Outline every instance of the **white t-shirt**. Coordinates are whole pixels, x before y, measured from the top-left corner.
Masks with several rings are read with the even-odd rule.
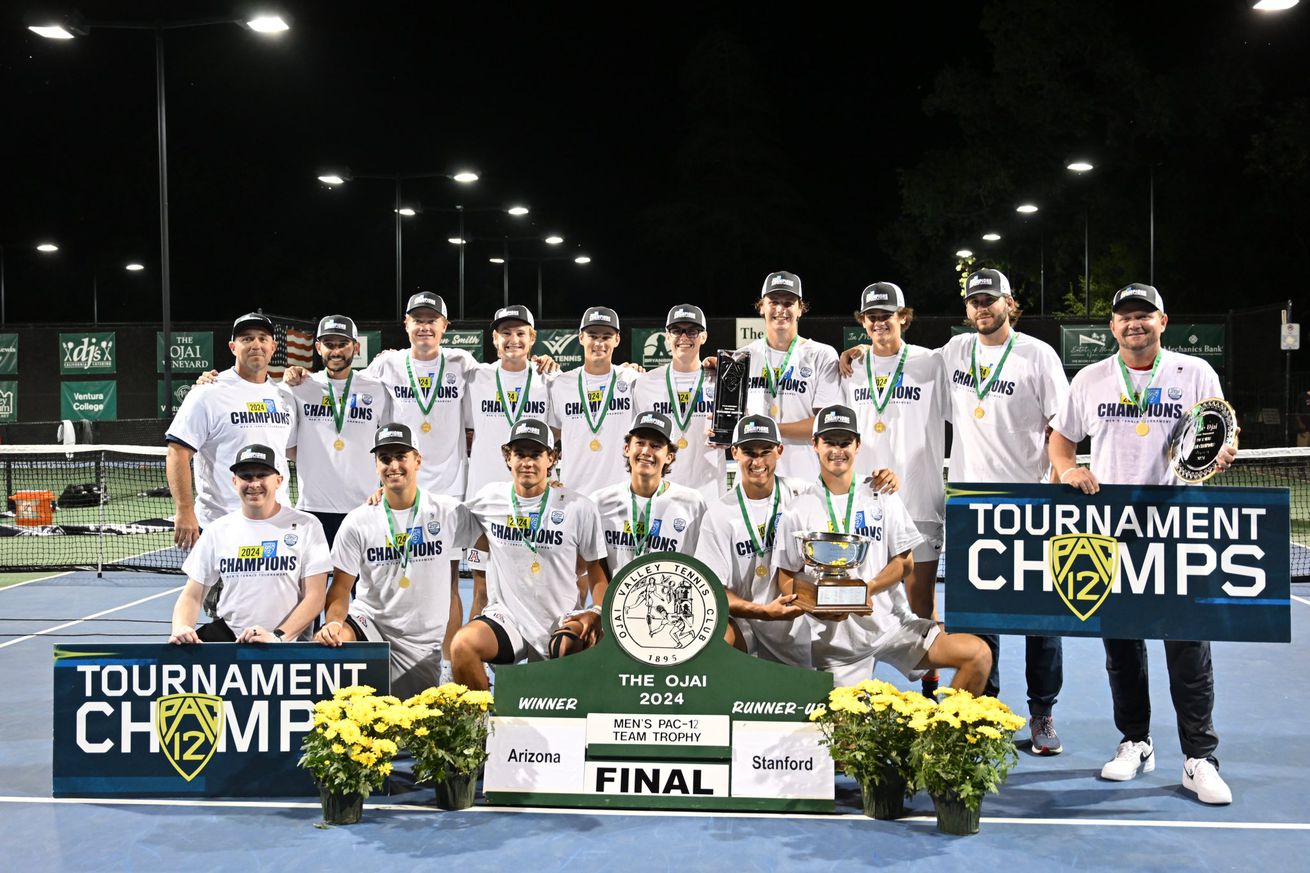
[[[296,423],[288,439],[288,447],[296,447],[298,508],[314,512],[345,513],[363,504],[377,488],[378,478],[371,450],[376,429],[390,418],[390,394],[382,384],[357,373],[352,376],[346,392],[346,380],[332,381],[329,397],[327,372],[319,371],[294,387],[282,383],[281,389],[297,410]],[[341,428],[337,430],[333,406],[343,404],[343,391],[345,407]],[[338,439],[344,446],[339,450],[334,447]]]
[[[703,561],[725,588],[745,600],[759,604],[768,604],[780,596],[776,573],[771,571],[771,558],[777,542],[777,527],[784,512],[791,507],[798,496],[812,489],[813,483],[779,477],[774,481],[779,503],[774,518],[770,519],[774,496],[755,501],[743,498],[756,532],[753,540],[742,515],[735,488],[707,508],[696,549],[696,557]],[[803,616],[784,621],[757,620],[749,622],[757,644],[763,646],[776,660],[799,666],[810,666],[810,627]],[[756,552],[756,541],[763,550],[763,554]],[[761,566],[765,571],[762,576],[757,571]],[[734,618],[738,623],[749,620]]]
[[[890,468],[899,476],[902,500],[914,521],[942,525],[944,520],[944,428],[949,400],[941,355],[918,345],[904,344],[905,362],[889,397],[885,394],[887,383],[896,370],[900,355],[882,357],[870,354],[855,362],[852,375],[842,379],[843,401],[856,412],[861,442],[855,465],[856,475],[861,478],[880,468]],[[873,372],[878,394],[869,389],[869,371]],[[877,397],[887,402],[881,414],[877,412]],[[875,427],[878,421],[884,423],[881,434]]]
[[[517,517],[512,511],[509,482],[487,484],[467,506],[488,538],[490,555],[482,557],[481,563],[487,567],[488,601],[504,606],[530,646],[542,654],[548,651],[550,633],[560,617],[585,605],[579,588],[577,562],[605,559],[606,552],[595,502],[569,488],[551,487],[544,511],[539,511],[541,497],[519,500]],[[535,554],[524,542],[524,532],[534,531]],[[531,573],[533,563],[540,563],[540,573]]]
[[[643,554],[651,552],[677,552],[691,556],[695,553],[701,520],[705,510],[705,501],[700,491],[665,480],[650,502],[647,544]],[[607,553],[607,563],[612,575],[617,575],[619,570],[637,557],[634,524],[640,524],[633,516],[630,483],[622,483],[601,488],[590,496],[597,505]],[[637,516],[646,516],[647,498],[635,497]]]
[[[1213,368],[1204,359],[1163,349],[1159,367],[1147,394],[1148,404],[1144,418],[1127,395],[1116,355],[1085,367],[1074,376],[1067,402],[1053,423],[1054,429],[1075,443],[1091,435],[1091,470],[1100,482],[1110,484],[1186,485],[1174,474],[1168,458],[1169,439],[1176,422],[1201,400],[1223,396],[1221,384]],[[1138,396],[1150,378],[1150,371],[1128,370],[1134,389]],[[1149,432],[1140,437],[1135,427],[1143,420],[1148,424]]]
[[[627,367],[613,367],[604,376],[592,376],[580,368],[564,372],[551,384],[548,425],[559,430],[562,454],[558,478],[568,487],[582,494],[590,494],[602,487],[628,480],[630,474],[625,470],[622,446],[634,414],[633,385],[639,374]],[[579,376],[588,400],[592,425],[601,417],[603,399],[609,391],[611,376],[615,378],[613,392],[609,394],[608,411],[595,434],[588,425],[579,391]],[[591,450],[593,439],[601,445],[598,450]]]
[[[462,398],[467,386],[467,377],[477,363],[464,349],[443,349],[430,361],[412,361],[413,375],[426,404],[429,398],[433,401],[428,413],[423,413],[411,384],[406,364],[411,360],[410,352],[391,352],[378,355],[364,372],[366,376],[381,382],[390,390],[393,419],[410,427],[423,461],[419,471],[419,485],[422,490],[464,499],[467,468],[466,442]],[[421,430],[425,422],[431,426],[428,432]]]
[[[500,448],[509,437],[510,423],[506,416],[547,420],[551,384],[557,375],[542,376],[530,361],[522,372],[505,371],[498,362],[479,364],[469,372],[467,389],[464,396],[464,422],[466,428],[473,430],[474,438],[469,460],[467,494],[476,495],[488,482],[507,482],[511,477]],[[497,395],[497,374],[507,402],[503,407]]]
[[[871,615],[851,616],[840,622],[822,621],[806,616],[811,623],[813,638],[811,653],[814,667],[821,669],[854,663],[869,655],[877,638],[912,616],[902,583],[873,595]],[[864,561],[853,572],[866,582],[874,578],[886,565],[890,557],[911,550],[923,541],[898,495],[877,493],[866,482],[855,485],[850,532],[873,537]],[[800,542],[794,535],[798,532],[831,529],[823,492],[817,485],[814,491],[798,497],[780,521],[773,558],[774,569],[783,568],[794,573],[805,567]],[[848,495],[832,495],[833,508],[840,524],[844,523]]]
[[[277,494],[278,503],[290,505],[288,487],[289,467],[284,453],[296,420],[295,406],[287,403],[276,382],[251,383],[239,376],[234,367],[221,372],[211,384],[196,386],[187,394],[166,433],[166,438],[194,449],[195,512],[202,529],[221,517],[240,508],[240,500],[231,481],[230,468],[241,448],[252,443],[264,444],[274,450],[278,470],[285,479]]]
[[[803,338],[798,339],[784,371],[779,371],[787,350],[770,349],[765,338],[755,340],[746,347],[750,354],[750,385],[747,397],[747,414],[770,415],[774,401],[764,369],[766,365],[774,369],[779,413],[773,418],[780,423],[808,419],[820,408],[842,401],[839,387],[836,352],[830,345]],[[811,447],[810,437],[800,438],[782,437],[785,449],[777,468],[778,475],[814,480],[819,474],[818,461]]]
[[[722,463],[717,459],[723,455],[723,449],[707,446],[705,433],[712,422],[714,406],[714,375],[703,371],[687,373],[672,370],[671,365],[664,365],[640,375],[634,387],[635,414],[652,410],[669,416],[674,422],[674,443],[685,438],[688,447],[678,449],[675,462],[666,477],[668,481],[697,489],[709,501],[717,498],[723,491]],[[678,424],[688,404],[695,401],[688,426],[683,430]],[[670,375],[678,404],[670,400],[666,374]]]
[[[407,539],[408,563],[401,567],[401,550],[394,547],[385,505],[361,506],[351,511],[342,523],[332,549],[332,565],[358,579],[349,612],[368,616],[387,640],[402,639],[411,648],[439,649],[445,635],[451,605],[451,560],[458,560],[463,549],[473,546],[480,533],[476,520],[464,505],[447,496],[420,491],[418,506],[389,511],[397,533]],[[401,579],[407,579],[409,584],[401,588]]]
[[[1049,471],[1045,432],[1048,422],[1062,409],[1069,389],[1059,357],[1051,346],[1026,334],[1016,332],[1014,344],[997,377],[980,404],[971,372],[971,354],[977,337],[975,333],[956,335],[941,350],[949,391],[953,434],[948,481],[1031,483],[1046,481]],[[989,346],[978,343],[978,364],[985,382],[1003,355],[1005,345]],[[975,416],[980,405],[984,411],[982,419]]]
[[[195,546],[185,559],[182,569],[186,576],[209,589],[221,579],[224,584],[217,607],[217,614],[239,638],[246,628],[259,625],[272,630],[288,617],[304,596],[304,578],[330,571],[332,561],[320,521],[309,513],[281,505],[276,515],[264,520],[249,519],[239,510],[223,516],[205,526]]]

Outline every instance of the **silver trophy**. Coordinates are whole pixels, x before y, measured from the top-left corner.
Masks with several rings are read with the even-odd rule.
[[[872,541],[870,537],[857,534],[834,533],[818,530],[799,532],[793,535],[801,540],[802,555],[806,566],[794,578],[793,593],[797,596],[796,604],[806,611],[866,615],[870,614],[866,582],[858,576],[858,569],[863,562]]]

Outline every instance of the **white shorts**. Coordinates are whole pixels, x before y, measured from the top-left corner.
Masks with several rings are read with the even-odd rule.
[[[916,565],[931,563],[935,568],[942,551],[944,543],[943,532],[943,525],[939,523],[923,521],[913,522],[924,540],[912,550],[912,556]]]
[[[434,644],[423,644],[397,635],[384,633],[370,616],[360,611],[354,611],[348,615],[348,620],[359,639],[363,641],[390,643],[389,663],[390,693],[402,699],[412,696],[424,690],[441,684],[441,672],[442,654],[440,641]]]
[[[883,661],[896,669],[912,681],[919,681],[929,670],[919,666],[942,631],[940,625],[930,619],[920,618],[909,618],[885,632],[875,640],[870,654],[858,661],[848,664],[826,664],[821,668],[833,674],[835,687],[851,686],[871,677],[876,661]]]
[[[547,653],[539,649],[527,640],[521,628],[503,604],[491,601],[477,618],[482,619],[503,631],[504,636],[497,634],[503,655],[507,648],[512,654],[512,663],[526,660],[531,661],[546,660]]]

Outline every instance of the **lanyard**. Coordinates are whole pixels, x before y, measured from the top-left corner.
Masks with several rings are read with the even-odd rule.
[[[497,399],[501,406],[502,412],[512,429],[522,416],[529,394],[532,378],[532,366],[528,367],[527,377],[515,411],[511,416],[510,407],[502,388],[500,376],[501,369],[498,365],[495,374],[497,393]]]
[[[409,532],[411,524],[418,516],[421,494],[420,490],[416,488],[415,500],[411,516],[405,528],[405,537],[403,545],[400,544],[393,517],[389,505],[384,497],[382,501],[388,524],[392,544],[400,553],[399,561],[402,572],[406,570],[410,557],[410,545],[412,537]]]
[[[775,375],[774,369],[770,364],[767,343],[765,347],[765,370],[767,387],[771,397],[776,400],[780,391],[780,377],[786,374],[788,362],[799,340],[799,335],[792,340],[778,369],[778,375]]]
[[[876,412],[880,418],[887,405],[903,369],[909,346],[902,342],[902,350],[895,369],[889,378],[884,391],[880,393],[877,388],[872,366],[873,353],[865,355],[866,365],[866,373]]]
[[[1116,356],[1125,386],[1126,394],[1138,408],[1140,413],[1144,414],[1148,403],[1148,390],[1156,375],[1162,358],[1162,352],[1157,352],[1147,381],[1141,390],[1140,395],[1134,390],[1128,368],[1125,364],[1122,355]]]
[[[533,526],[530,520],[528,531],[522,536],[522,541],[533,554],[537,554],[537,547],[532,538],[545,519],[545,510],[551,487],[548,483],[537,508],[537,524]],[[510,483],[510,495],[514,518],[514,526],[517,527],[521,512],[520,506],[516,495],[513,483]]]
[[[735,488],[740,510],[747,529],[756,555],[762,557],[766,551],[761,541],[757,536],[757,528],[750,517],[742,486],[738,483]],[[774,490],[773,501],[768,522],[764,530],[763,543],[767,544],[772,540],[776,526],[781,488],[775,475],[773,486]]]
[[[425,407],[422,399],[425,395],[421,392],[412,367],[412,354],[406,353],[406,367],[411,388],[414,393],[416,402],[421,412],[425,416],[429,414],[436,400],[436,392],[444,376],[445,362],[444,356],[439,351],[440,366],[434,382],[430,384],[427,394],[428,400]]]
[[[852,481],[848,495],[844,526],[838,527],[837,517],[834,510],[831,498],[831,493],[821,477],[819,482],[824,493],[831,531],[849,534],[853,511],[855,486]]]
[[[335,398],[332,385],[333,381],[329,376],[326,380],[329,400],[333,414],[336,432],[340,434],[343,426],[347,402],[350,395],[350,387],[353,380],[353,371],[351,371],[346,380],[339,406]]]
[[[685,434],[690,424],[694,410],[702,389],[705,373],[704,368],[701,368],[695,389],[690,393],[688,405],[684,411],[671,380],[672,364],[666,369],[666,386],[673,413],[674,422],[680,431]]]
[[[1011,335],[999,360],[984,385],[982,381],[977,362],[977,349],[979,342],[978,337],[974,338],[971,354],[971,367],[970,374],[974,381],[974,389],[980,404],[998,378],[1018,335],[1018,331],[1012,331]]]
[[[636,497],[629,485],[630,501],[630,525],[634,541],[634,550],[636,558],[642,556],[649,546],[650,518],[654,497],[663,493],[667,488],[667,483],[662,481],[646,502],[644,513],[638,517]]]
[[[608,412],[609,405],[613,395],[617,377],[617,373],[612,371],[609,386],[602,399],[602,406],[599,417],[593,425],[590,410],[590,404],[584,387],[583,372],[580,368],[578,374],[578,392],[587,425],[594,436],[598,432]]]

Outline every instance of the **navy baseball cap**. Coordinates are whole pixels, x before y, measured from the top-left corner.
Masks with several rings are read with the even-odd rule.
[[[791,293],[798,297],[803,297],[801,280],[796,274],[786,271],[776,271],[767,276],[762,286],[760,296],[761,298],[766,297],[771,293],[780,292]]]
[[[320,339],[326,336],[340,336],[358,342],[358,332],[355,324],[352,319],[339,315],[329,315],[320,320],[316,334],[316,339]]]
[[[874,310],[896,312],[905,307],[905,301],[903,291],[898,285],[888,282],[877,282],[866,287],[861,295],[860,312]]]
[[[238,451],[234,462],[229,469],[234,473],[241,467],[254,465],[266,467],[277,471],[276,460],[276,455],[273,449],[265,445],[259,444],[248,444]]]
[[[233,340],[242,332],[249,329],[258,329],[267,332],[270,336],[274,334],[274,326],[270,318],[258,312],[251,312],[237,318],[233,325],[231,336]]]
[[[813,425],[813,436],[819,436],[839,432],[844,432],[859,436],[856,414],[849,406],[834,404],[821,409],[815,417]]]
[[[416,451],[411,429],[404,424],[393,422],[381,425],[375,433],[374,444],[369,452],[375,453],[384,448],[402,448]]]
[[[532,442],[547,449],[553,449],[553,436],[551,430],[543,420],[532,418],[523,418],[518,421],[512,429],[505,446],[522,441]]]
[[[1007,277],[997,269],[986,268],[977,271],[969,275],[966,281],[965,299],[979,295],[986,295],[994,297],[1008,297],[1012,296],[1011,286]]]
[[[1133,301],[1139,301],[1158,310],[1163,314],[1165,310],[1162,296],[1154,286],[1141,283],[1131,283],[1116,292],[1112,302],[1112,311],[1117,311],[1122,303]]]
[[[735,446],[751,442],[763,442],[775,445],[781,445],[780,433],[776,422],[770,417],[763,415],[749,415],[740,419],[735,426],[732,437],[732,444]]]
[[[447,308],[443,298],[431,292],[419,292],[409,298],[405,310],[407,315],[412,313],[416,310],[425,308],[434,310],[443,317],[447,317]]]

